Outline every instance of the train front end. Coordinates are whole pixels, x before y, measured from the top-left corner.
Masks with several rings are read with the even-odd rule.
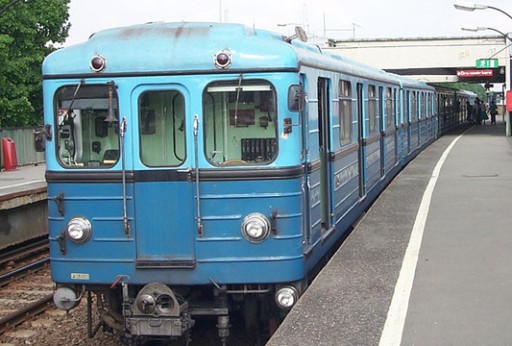
[[[298,80],[296,56],[290,44],[277,37],[236,25],[161,23],[108,30],[95,34],[85,43],[60,50],[49,56],[43,64],[45,108],[45,125],[39,134],[39,141],[46,144],[47,172],[52,276],[57,285],[55,304],[66,311],[75,307],[86,294],[89,305],[96,299],[103,326],[121,331],[129,340],[188,336],[197,316],[216,317],[220,337],[224,340],[229,335],[230,315],[238,311],[245,315],[247,327],[257,325],[262,315],[275,316],[293,305],[305,287],[305,260],[303,254],[303,180],[302,131],[300,117],[304,94]],[[89,332],[94,335],[91,316]]]

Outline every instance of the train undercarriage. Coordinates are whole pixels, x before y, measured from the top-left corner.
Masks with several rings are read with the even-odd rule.
[[[87,286],[88,336],[92,339],[100,328],[121,336],[125,344],[130,346],[141,345],[150,340],[172,341],[177,340],[184,340],[185,344],[189,343],[197,319],[215,319],[220,345],[226,345],[229,338],[233,317],[238,322],[243,320],[243,324],[254,345],[265,341],[274,331],[279,322],[290,309],[285,306],[294,304],[305,287],[300,284],[282,286],[268,285],[234,285],[226,286],[214,285],[171,288],[163,283],[150,283],[144,286],[121,283],[113,288],[106,286]],[[77,299],[69,299],[69,294],[63,295],[56,292],[56,303],[58,307],[69,309],[77,305],[82,295],[81,288],[73,287]],[[95,300],[100,320],[94,318],[93,309]],[[63,306],[64,300],[74,301],[77,303]],[[70,287],[66,286],[58,289],[69,291]]]

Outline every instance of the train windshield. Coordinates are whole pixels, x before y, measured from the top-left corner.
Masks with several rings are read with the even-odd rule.
[[[268,164],[275,159],[277,152],[277,128],[276,95],[271,83],[261,81],[246,81],[238,80],[231,82],[218,82],[208,85],[203,94],[204,116],[203,124],[204,132],[205,153],[208,160],[214,165],[220,166],[243,165],[257,165]]]
[[[62,87],[57,92],[55,101],[57,132],[57,156],[62,166],[70,168],[94,168],[111,167],[119,160],[118,109],[118,100],[114,85],[110,83],[101,85],[85,85],[81,84]]]

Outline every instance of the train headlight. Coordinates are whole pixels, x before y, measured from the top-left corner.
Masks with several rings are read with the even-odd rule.
[[[241,231],[244,237],[251,242],[257,243],[262,241],[266,239],[270,232],[270,223],[268,219],[264,215],[260,213],[251,213],[245,217],[242,223],[241,227]]]
[[[277,304],[280,308],[287,309],[291,308],[297,301],[299,296],[296,288],[292,286],[286,286],[288,287],[283,287],[278,290],[275,295],[275,300]]]
[[[75,217],[68,222],[67,229],[67,234],[72,241],[79,244],[86,242],[90,237],[92,233],[92,229],[91,224],[86,218],[80,217]]]

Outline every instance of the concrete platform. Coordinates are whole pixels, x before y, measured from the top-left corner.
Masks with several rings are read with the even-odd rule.
[[[44,175],[46,168],[44,164],[34,166],[20,166],[16,170],[0,172],[0,250],[32,239],[47,235],[48,234],[47,193],[47,187]]]
[[[267,344],[268,346],[315,345],[512,345],[512,310],[509,305],[512,300],[512,216],[510,205],[512,194],[512,137],[506,137],[504,123],[494,125],[474,126],[462,132],[445,135],[424,151],[402,171],[382,194],[329,263],[318,276]],[[451,150],[447,155],[443,165],[434,169],[449,146]]]
[[[39,165],[21,166],[16,169],[16,170],[0,172],[0,210],[9,209],[28,204],[38,200],[47,199],[46,192],[45,170],[46,168],[45,164],[37,164]]]

